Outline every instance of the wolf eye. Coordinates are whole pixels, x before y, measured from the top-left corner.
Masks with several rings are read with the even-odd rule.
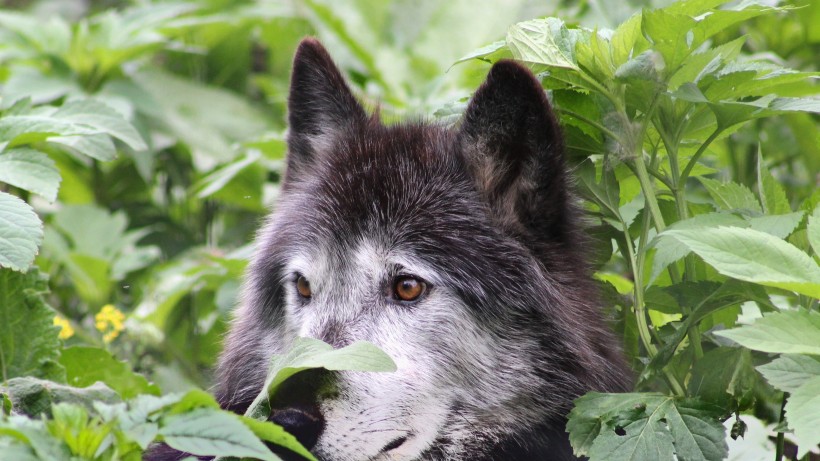
[[[296,288],[299,295],[304,298],[310,298],[312,294],[309,281],[302,275],[298,275],[296,279]]]
[[[400,276],[394,280],[393,287],[393,293],[398,300],[405,301],[415,301],[423,294],[426,288],[426,283],[420,279],[410,276]]]

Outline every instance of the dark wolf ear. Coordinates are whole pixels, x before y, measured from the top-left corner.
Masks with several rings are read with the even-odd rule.
[[[495,216],[508,230],[534,232],[537,237],[565,243],[570,243],[573,223],[570,196],[567,190],[563,142],[560,130],[541,85],[528,69],[512,61],[499,61],[491,69],[484,84],[476,91],[465,112],[459,135],[462,148],[466,154],[480,191],[485,195]]]
[[[366,119],[366,113],[355,99],[340,72],[321,43],[313,38],[305,38],[298,47],[294,59],[288,103],[289,116],[288,157],[286,178],[299,171],[300,167],[310,162],[316,153],[322,146],[330,144],[335,134],[352,124],[363,123]]]

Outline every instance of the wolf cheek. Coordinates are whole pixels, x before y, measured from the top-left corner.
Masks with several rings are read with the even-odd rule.
[[[541,86],[527,69],[508,60],[495,64],[469,104],[460,127],[452,128],[418,122],[386,127],[362,110],[327,53],[317,41],[307,38],[296,52],[289,101],[289,151],[280,204],[259,233],[256,253],[247,274],[242,306],[238,309],[219,366],[219,399],[224,407],[242,412],[261,388],[270,354],[285,352],[296,336],[312,336],[338,346],[357,340],[370,340],[388,353],[399,364],[397,373],[373,374],[350,372],[301,376],[279,395],[273,419],[292,431],[324,461],[405,460],[574,460],[563,428],[572,400],[590,390],[624,391],[628,380],[617,345],[597,307],[595,291],[584,260],[578,215],[568,185],[561,133]],[[424,282],[423,293],[416,296],[413,280]]]

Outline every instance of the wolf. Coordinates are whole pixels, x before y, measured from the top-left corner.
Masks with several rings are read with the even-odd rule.
[[[561,130],[540,83],[526,67],[507,59],[494,64],[456,126],[414,121],[387,126],[358,103],[330,56],[316,39],[306,38],[295,53],[288,105],[288,153],[280,200],[258,233],[255,254],[247,271],[243,294],[218,365],[218,399],[224,408],[243,413],[264,384],[271,355],[285,353],[296,337],[318,338],[338,348],[362,339],[374,343],[392,357],[398,367],[395,373],[334,372],[313,371],[295,375],[277,395],[271,419],[292,433],[321,461],[575,460],[564,427],[573,400],[589,391],[616,392],[627,390],[630,380],[620,349],[601,311],[585,257],[582,217],[571,189]]]

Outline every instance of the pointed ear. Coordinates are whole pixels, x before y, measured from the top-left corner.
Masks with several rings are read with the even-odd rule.
[[[563,141],[560,129],[541,85],[528,69],[512,61],[498,61],[491,69],[485,82],[476,92],[467,107],[459,133],[461,146],[466,155],[479,189],[485,196],[495,217],[510,231],[528,231],[539,237],[569,243],[574,222],[570,195],[567,189]]]
[[[340,72],[321,43],[313,38],[305,38],[298,47],[294,59],[288,103],[288,120],[289,124],[288,145],[288,168],[286,178],[299,171],[301,167],[310,162],[322,146],[328,146],[338,132],[353,124],[365,122],[367,118],[364,110],[355,99]]]

